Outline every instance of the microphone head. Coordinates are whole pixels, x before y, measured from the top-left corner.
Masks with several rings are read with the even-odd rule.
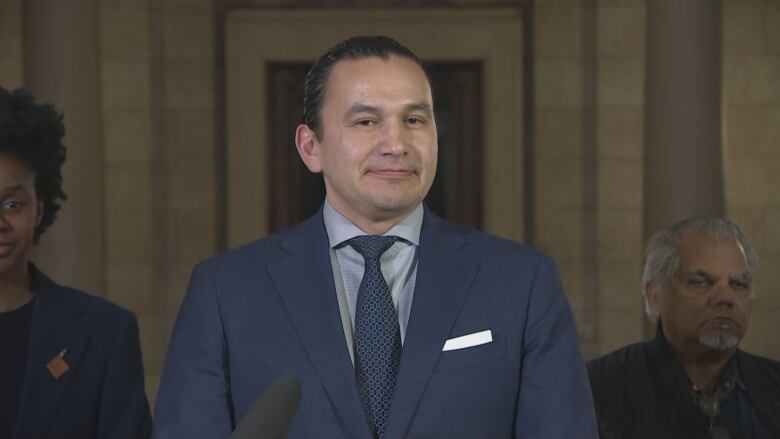
[[[292,375],[285,375],[278,379],[267,388],[250,409],[232,433],[229,439],[282,439],[286,438],[288,430],[297,411],[301,393],[300,381]]]

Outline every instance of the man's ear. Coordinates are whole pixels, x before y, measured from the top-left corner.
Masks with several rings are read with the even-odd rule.
[[[296,128],[295,139],[296,147],[302,160],[308,169],[313,173],[317,173],[322,172],[322,168],[320,158],[320,143],[315,132],[309,128],[307,124],[301,124]]]
[[[648,314],[656,317],[659,316],[660,304],[660,300],[657,293],[656,285],[654,281],[649,281],[645,286],[644,294],[645,298],[646,310]]]

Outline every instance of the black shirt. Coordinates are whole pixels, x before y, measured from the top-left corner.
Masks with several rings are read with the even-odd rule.
[[[730,433],[730,439],[756,438],[761,439],[766,438],[771,439],[772,435],[758,414],[743,379],[735,356],[732,356],[718,383],[719,388],[727,385],[734,388],[723,401],[719,418],[714,421],[725,427]]]
[[[588,365],[601,439],[712,439],[711,427],[725,426],[733,439],[780,438],[780,363],[752,355],[740,350],[736,351],[719,384],[730,382],[731,391],[722,400],[720,413],[713,421],[706,415],[698,403],[691,383],[664,336],[659,325],[655,340],[634,344],[592,361]]]
[[[19,407],[26,366],[33,311],[35,299],[17,309],[6,312],[0,312],[0,437],[5,438],[12,436],[15,422]]]

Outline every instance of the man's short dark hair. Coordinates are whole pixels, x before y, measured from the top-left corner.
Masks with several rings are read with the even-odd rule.
[[[355,36],[340,42],[315,61],[305,77],[302,120],[318,137],[322,138],[322,109],[326,83],[333,66],[338,62],[344,60],[358,60],[371,57],[376,57],[385,60],[391,55],[402,57],[413,61],[420,66],[428,78],[427,72],[421,60],[409,49],[390,37],[382,36]]]
[[[41,235],[54,221],[66,196],[62,189],[62,166],[66,158],[66,149],[62,142],[64,135],[63,115],[48,104],[37,104],[31,94],[22,88],[10,91],[0,87],[0,152],[14,158],[34,172],[36,196],[43,206],[42,218],[34,232],[34,242],[37,243]]]

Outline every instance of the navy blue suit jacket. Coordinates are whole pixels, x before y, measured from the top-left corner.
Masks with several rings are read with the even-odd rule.
[[[133,439],[148,438],[151,431],[151,417],[144,390],[143,370],[136,319],[131,313],[105,300],[55,283],[32,267],[32,273],[36,287],[36,301],[34,305],[26,370],[19,410],[15,424],[13,439],[66,438]],[[56,378],[47,368],[47,364],[63,351],[68,370]]]
[[[527,247],[446,222],[426,211],[421,233],[415,291],[385,438],[560,438],[597,438],[593,404],[574,321],[555,266],[549,258]],[[226,438],[262,392],[281,375],[292,373],[303,383],[300,407],[289,432],[289,438],[370,438],[369,428],[359,395],[340,317],[322,213],[291,229],[202,262],[195,269],[171,339],[157,401],[153,437],[160,439]],[[491,343],[460,350],[442,352],[446,339],[490,329],[494,337]]]

